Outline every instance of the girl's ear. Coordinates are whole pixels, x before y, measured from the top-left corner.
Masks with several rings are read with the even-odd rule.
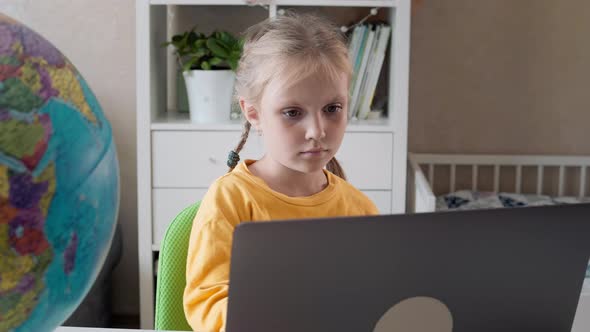
[[[240,97],[239,100],[240,107],[242,112],[247,120],[252,126],[253,127],[258,130],[259,129],[260,121],[259,113],[254,104],[251,103]]]

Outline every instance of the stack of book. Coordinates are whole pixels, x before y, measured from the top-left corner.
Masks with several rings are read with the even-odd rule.
[[[370,116],[374,96],[377,84],[383,64],[388,44],[391,34],[391,26],[384,24],[363,24],[355,27],[351,33],[349,45],[349,52],[353,67],[353,75],[350,88],[349,119],[366,119]]]

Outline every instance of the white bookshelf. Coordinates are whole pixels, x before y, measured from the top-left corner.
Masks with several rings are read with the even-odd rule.
[[[365,16],[371,8],[379,7],[379,18],[388,22],[392,27],[392,37],[383,69],[384,73],[377,90],[388,97],[386,118],[373,120],[351,121],[347,129],[342,147],[337,156],[343,165],[350,182],[374,200],[382,213],[405,213],[407,142],[410,8],[410,0],[264,0],[268,7],[246,5],[245,0],[136,0],[137,112],[138,213],[140,305],[141,325],[143,329],[153,328],[155,273],[154,265],[163,232],[172,218],[186,206],[200,199],[213,179],[226,171],[224,164],[227,153],[238,141],[242,126],[241,122],[229,120],[208,125],[191,123],[186,113],[179,113],[169,110],[170,64],[167,50],[160,46],[167,38],[167,29],[170,25],[170,7],[175,9],[178,30],[188,29],[197,23],[199,30],[225,29],[236,34],[265,18],[277,15],[280,9],[292,9],[298,11],[313,11],[325,16],[339,24],[346,25]],[[263,148],[254,136],[246,145],[242,158],[260,158]]]

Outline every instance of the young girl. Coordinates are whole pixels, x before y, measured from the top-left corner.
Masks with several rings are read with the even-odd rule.
[[[219,331],[225,328],[228,294],[230,254],[233,230],[240,222],[378,214],[377,208],[365,195],[345,181],[344,173],[334,157],[341,143],[347,123],[348,94],[351,75],[351,66],[346,45],[338,29],[319,17],[289,13],[260,23],[247,30],[243,54],[238,67],[236,83],[236,94],[246,120],[241,140],[228,157],[229,172],[214,182],[203,199],[193,224],[187,259],[187,283],[184,295],[184,307],[187,320],[195,331]],[[239,163],[239,153],[246,141],[252,126],[262,138],[266,153],[260,160],[246,160]]]

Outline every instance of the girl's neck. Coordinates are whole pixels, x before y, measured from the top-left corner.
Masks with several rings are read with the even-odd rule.
[[[289,168],[265,156],[248,167],[251,173],[255,176],[260,178],[273,190],[290,197],[304,197],[313,195],[325,189],[328,184],[328,180],[326,175],[322,170],[312,173],[304,173]]]

